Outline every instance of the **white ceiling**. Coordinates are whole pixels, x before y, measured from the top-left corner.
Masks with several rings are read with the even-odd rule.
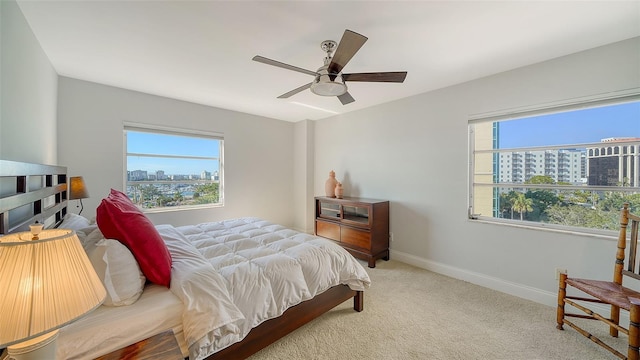
[[[314,120],[387,102],[640,35],[640,1],[279,1],[17,1],[53,66],[60,75],[222,108],[289,121]],[[320,47],[321,40],[339,40],[346,28],[369,37],[368,41],[344,68],[344,72],[409,71],[405,83],[348,83],[350,93],[357,101],[343,106],[336,97],[320,97],[307,90],[288,99],[276,99],[280,95],[313,80],[309,75],[251,61],[255,54],[314,71],[322,65],[324,54]]]

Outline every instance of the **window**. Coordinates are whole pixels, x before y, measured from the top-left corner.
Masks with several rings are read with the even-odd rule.
[[[135,125],[125,125],[124,133],[126,173],[125,172],[126,193],[133,202],[147,211],[166,210],[223,205],[223,168],[222,164],[223,144],[222,136],[210,133],[187,131],[163,128],[152,128]]]
[[[473,219],[551,228],[578,230],[596,233],[619,229],[619,212],[624,202],[630,203],[632,211],[640,212],[640,95],[636,93],[615,98],[593,100],[542,109],[479,117],[469,120],[470,178],[469,216]],[[494,165],[511,158],[511,167],[504,169]]]

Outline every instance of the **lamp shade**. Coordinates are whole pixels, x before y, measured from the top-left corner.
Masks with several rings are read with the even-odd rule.
[[[0,313],[0,348],[8,346],[40,336],[74,321],[99,306],[105,299],[106,291],[92,266],[74,231],[66,229],[42,230],[37,236],[38,240],[32,240],[32,234],[28,232],[7,235],[0,238]]]
[[[69,200],[72,200],[88,198],[89,196],[86,186],[82,176],[78,176],[76,177],[70,177],[69,190]]]

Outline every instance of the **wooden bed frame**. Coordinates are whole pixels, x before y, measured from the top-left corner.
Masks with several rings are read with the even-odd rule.
[[[29,230],[28,225],[36,221],[44,222],[46,227],[57,227],[67,213],[67,167],[26,163],[4,160],[0,160],[0,235],[15,232]],[[342,303],[353,297],[353,309],[359,312],[363,310],[363,292],[351,290],[347,285],[337,285],[313,298],[288,309],[279,317],[267,321],[252,329],[243,340],[209,356],[206,360],[231,359],[245,359]]]
[[[0,160],[0,234],[5,234],[29,230],[29,225],[37,221],[44,224],[48,228],[57,226],[67,213],[67,167],[25,163],[5,160]]]
[[[359,312],[363,310],[363,292],[351,290],[347,285],[339,285],[329,289],[313,298],[288,309],[279,317],[267,321],[252,329],[243,340],[213,354],[206,358],[206,360],[239,359],[244,359],[273,343],[295,330],[349,299],[353,297],[354,301],[353,309]]]

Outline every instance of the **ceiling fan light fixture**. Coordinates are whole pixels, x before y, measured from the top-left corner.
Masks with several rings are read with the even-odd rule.
[[[311,84],[310,89],[313,93],[322,96],[338,96],[342,95],[347,92],[347,86],[343,82],[340,76],[336,77],[333,82],[327,74],[322,74],[317,76],[316,80]]]
[[[347,89],[346,85],[336,82],[319,82],[311,85],[311,91],[315,94],[323,96],[337,96],[342,95],[346,93]]]

